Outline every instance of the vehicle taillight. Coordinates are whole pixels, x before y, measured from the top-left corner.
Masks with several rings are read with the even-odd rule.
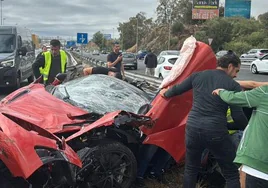
[[[164,66],[164,69],[167,70],[171,70],[173,68],[170,66]]]
[[[265,54],[263,53],[258,54],[261,56]]]

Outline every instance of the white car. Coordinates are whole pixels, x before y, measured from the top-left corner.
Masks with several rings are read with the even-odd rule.
[[[257,59],[251,63],[250,68],[251,72],[254,74],[256,74],[260,72],[268,72],[268,54],[259,59]]]
[[[158,78],[165,78],[169,73],[179,56],[177,55],[163,55],[165,56],[160,56],[159,58],[157,67],[155,69],[155,74],[154,76]]]
[[[174,50],[167,50],[160,52],[160,53],[157,57],[158,62],[160,60],[158,59],[162,56],[167,55],[179,55],[180,53],[180,51]]]
[[[268,54],[268,49],[252,49],[246,53],[241,55],[240,58],[260,58],[267,54]]]

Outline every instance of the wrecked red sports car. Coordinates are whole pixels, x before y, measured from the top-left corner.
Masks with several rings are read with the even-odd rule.
[[[143,114],[137,114],[120,110],[104,114],[87,111],[70,102],[64,102],[69,97],[59,99],[47,92],[42,84],[31,84],[12,93],[0,102],[0,114],[3,114],[8,121],[27,126],[34,125],[46,130],[61,138],[63,137],[67,144],[80,156],[83,166],[77,173],[76,180],[81,187],[87,185],[99,187],[116,187],[116,185],[123,187],[130,187],[136,176],[137,165],[136,164],[136,156],[139,150],[140,144],[154,144],[166,150],[178,162],[183,160],[185,155],[184,136],[184,131],[188,113],[189,113],[192,103],[192,93],[189,92],[181,96],[167,100],[157,95],[153,100],[150,105],[143,109]],[[187,64],[185,64],[183,72],[175,77],[173,81],[163,86],[166,87],[179,83],[194,72],[209,69],[214,69],[216,66],[216,58],[213,52],[209,46],[197,41]],[[0,154],[0,158],[4,166],[8,167],[12,175],[24,178],[26,178],[9,167],[8,161],[4,160],[4,156]],[[22,139],[23,146],[27,146],[28,141]],[[141,139],[143,132],[147,135],[144,141]],[[35,141],[31,141],[33,145],[36,145]],[[33,169],[29,171],[33,174]]]

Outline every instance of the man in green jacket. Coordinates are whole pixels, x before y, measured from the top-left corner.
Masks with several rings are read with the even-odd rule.
[[[254,89],[250,91],[238,92],[229,91],[222,89],[217,89],[213,91],[213,95],[219,95],[222,100],[228,104],[243,107],[257,108],[252,114],[251,118],[247,127],[245,130],[239,146],[237,152],[234,162],[238,163],[242,165],[241,170],[246,173],[246,188],[268,188],[268,150],[266,146],[268,142],[268,86],[266,85]]]

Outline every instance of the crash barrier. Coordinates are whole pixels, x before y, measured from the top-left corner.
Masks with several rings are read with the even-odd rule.
[[[77,65],[77,62],[70,53],[70,52],[65,51],[70,58],[69,60],[71,61],[71,66],[73,66]]]
[[[148,76],[142,74],[134,73],[126,71],[125,72],[127,79],[136,80],[145,80],[151,87],[158,88],[160,85],[162,81],[162,80],[159,79],[154,77]],[[75,53],[76,57],[82,60],[82,64],[89,64],[97,66],[101,66],[106,67],[106,62],[96,59],[92,57],[81,56],[80,54]],[[72,53],[69,54],[73,57]]]
[[[255,60],[257,59],[255,58],[240,58],[241,63],[242,65],[246,65],[250,66],[251,63]]]

